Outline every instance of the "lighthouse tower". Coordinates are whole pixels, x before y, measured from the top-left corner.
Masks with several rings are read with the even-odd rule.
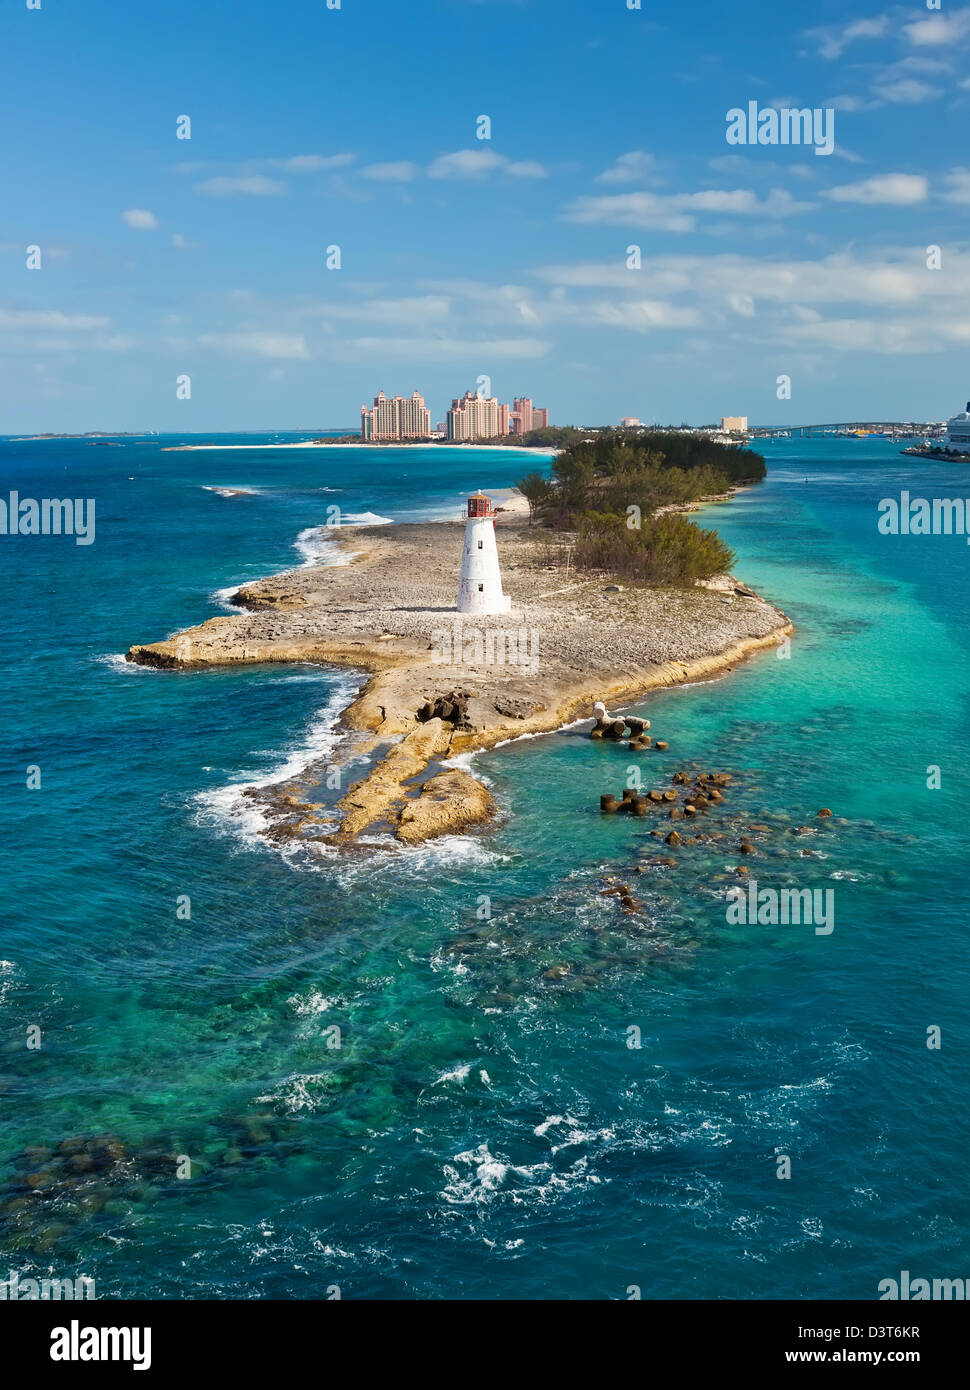
[[[457,609],[460,613],[480,615],[497,615],[509,612],[512,599],[503,594],[493,521],[494,513],[490,498],[480,491],[468,498],[467,516],[461,567]]]

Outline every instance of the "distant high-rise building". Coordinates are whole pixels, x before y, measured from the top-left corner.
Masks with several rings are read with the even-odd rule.
[[[721,422],[721,431],[727,433],[736,433],[743,434],[747,433],[748,425],[748,421],[747,417],[722,417]]]
[[[640,422],[638,417],[622,417],[620,423],[621,428],[628,428],[638,426]]]
[[[511,432],[516,435],[524,435],[537,428],[544,428],[548,426],[548,410],[544,408],[535,408],[531,398],[515,398],[511,414]]]
[[[505,403],[500,403],[498,409],[498,432],[500,436],[507,436],[511,431],[511,413],[509,405]]]
[[[513,403],[513,412],[514,418],[517,422],[516,434],[525,434],[531,431],[533,427],[533,403],[531,398],[516,398]]]
[[[497,437],[499,433],[499,403],[496,397],[483,397],[467,391],[463,397],[454,399],[448,412],[446,434],[448,439],[459,440]]]
[[[429,437],[431,432],[430,413],[421,395],[415,390],[410,398],[399,396],[388,398],[382,390],[376,397],[372,408],[361,406],[361,438],[375,440],[397,440]]]

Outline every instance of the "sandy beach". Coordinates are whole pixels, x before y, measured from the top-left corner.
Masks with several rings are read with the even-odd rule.
[[[231,599],[244,613],[215,617],[170,639],[131,647],[127,660],[161,668],[189,669],[242,663],[319,662],[368,672],[367,684],[341,717],[345,747],[326,764],[258,794],[275,838],[347,845],[362,835],[389,834],[408,844],[489,821],[496,811],[488,790],[463,768],[441,768],[442,761],[526,734],[547,732],[592,714],[592,702],[602,699],[614,710],[652,689],[720,674],[759,648],[773,646],[793,629],[785,615],[728,576],[684,590],[617,587],[610,575],[579,575],[569,569],[568,539],[529,526],[525,499],[496,490],[496,529],[504,586],[514,605],[508,616],[461,620],[454,610],[464,525],[457,520],[375,528],[343,527],[328,534],[340,563],[298,568],[245,585]],[[319,795],[324,778],[352,760],[364,770],[329,806]],[[466,697],[460,719],[428,717],[427,706],[456,692]]]

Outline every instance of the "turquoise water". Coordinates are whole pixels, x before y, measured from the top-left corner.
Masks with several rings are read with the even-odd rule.
[[[970,494],[960,466],[908,460],[884,440],[771,443],[767,483],[706,514],[739,553],[735,571],[789,613],[798,628],[787,660],[769,650],[717,681],[652,695],[639,707],[671,749],[645,764],[662,786],[679,766],[725,769],[736,778],[718,824],[729,840],[678,850],[676,869],[659,865],[649,822],[598,815],[598,793],[625,785],[629,751],[588,741],[580,728],[513,744],[473,760],[502,803],[503,822],[486,834],[414,850],[307,863],[282,857],[254,837],[238,788],[321,749],[353,679],[322,667],[169,674],[125,667],[117,654],[222,610],[219,591],[318,554],[306,533],[334,503],[346,514],[399,520],[449,511],[468,488],[509,486],[526,468],[514,454],[261,449],[163,454],[157,438],[98,448],[81,442],[0,443],[0,495],[96,497],[97,543],[83,548],[64,538],[0,538],[6,614],[4,872],[0,935],[0,1268],[93,1274],[100,1297],[322,1297],[336,1284],[345,1298],[625,1298],[632,1284],[646,1297],[867,1298],[902,1268],[933,1278],[964,1274],[968,1220],[962,1133],[968,1093],[963,985],[970,962],[964,898],[968,644],[967,545],[962,537],[880,537],[875,503],[907,487],[925,497]],[[833,888],[836,929],[727,925],[724,898],[742,832],[757,844],[750,871],[765,885]],[[602,891],[608,876],[631,885],[643,911],[628,916]],[[173,1176],[176,1155],[192,1160],[191,1179]],[[42,789],[26,790],[27,766],[41,767]],[[791,1180],[776,1178],[777,1155],[790,1156]],[[942,1028],[942,1049],[926,1049],[928,1027]],[[942,787],[927,789],[929,766],[942,768]],[[252,488],[234,499],[204,489]]]

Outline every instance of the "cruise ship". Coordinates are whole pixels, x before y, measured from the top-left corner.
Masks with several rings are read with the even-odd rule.
[[[968,401],[965,410],[948,420],[943,445],[945,450],[961,453],[970,453],[970,401]]]
[[[954,454],[970,456],[970,401],[968,401],[965,410],[950,418],[946,423],[933,429],[932,437],[928,434],[920,443],[903,449],[902,453],[925,458],[944,459]]]

